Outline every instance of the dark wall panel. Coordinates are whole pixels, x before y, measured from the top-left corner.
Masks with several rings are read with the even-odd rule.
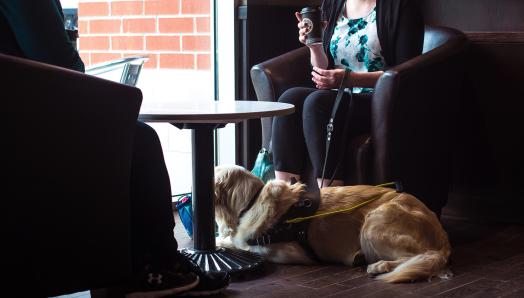
[[[524,1],[520,0],[421,0],[425,15],[426,23],[431,24],[444,24],[466,31],[524,31]]]
[[[302,3],[297,5],[243,5],[238,7],[238,29],[239,35],[238,50],[238,63],[237,98],[243,100],[256,100],[256,95],[253,88],[249,72],[252,66],[301,46],[298,40],[297,22],[294,13],[300,11]],[[243,122],[237,126],[237,159],[241,165],[251,169],[254,164],[257,154],[261,147],[261,132],[260,119]]]
[[[449,203],[455,215],[479,217],[507,221],[524,222],[520,211],[524,206],[524,196],[520,190],[524,176],[524,136],[522,111],[524,107],[524,0],[421,0],[427,24],[449,26],[465,31],[471,40],[471,45],[467,54],[468,74],[467,82],[463,89],[460,118],[457,125],[458,138],[455,144],[453,183]]]

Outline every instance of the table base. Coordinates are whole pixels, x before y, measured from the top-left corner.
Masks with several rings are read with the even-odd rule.
[[[200,268],[205,271],[226,271],[230,273],[237,273],[254,270],[264,263],[262,256],[251,252],[240,250],[235,250],[221,247],[217,247],[216,251],[200,251],[189,248],[185,248],[181,250],[182,254],[189,258],[194,262],[199,265]]]

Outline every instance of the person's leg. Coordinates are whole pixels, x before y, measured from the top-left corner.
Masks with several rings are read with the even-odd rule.
[[[322,181],[322,174],[325,157],[327,126],[336,97],[336,92],[332,90],[317,90],[309,95],[304,102],[303,115],[302,114],[304,124],[303,129],[308,152],[319,187],[332,186],[339,186],[343,185],[343,179],[339,169],[335,174],[336,164],[339,162],[340,154],[336,143],[340,141],[336,134],[336,130],[338,130],[347,110],[347,99],[345,95],[339,106],[339,110],[334,124],[335,130],[330,146],[329,157],[326,164],[325,175],[324,181]]]
[[[156,133],[149,125],[137,121],[133,150],[130,183],[130,227],[132,262],[135,279],[127,295],[128,298],[137,297],[161,297],[184,292],[184,295],[196,295],[200,296],[216,294],[229,285],[230,277],[227,272],[204,272],[187,258],[177,251],[177,245],[173,231],[175,223],[172,211],[170,182],[160,142]]]
[[[288,115],[274,118],[272,128],[272,148],[275,171],[275,178],[281,180],[290,181],[293,179],[299,180],[307,157],[306,146],[303,133],[302,122],[302,109],[304,100],[308,95],[316,90],[312,88],[297,87],[289,89],[281,95],[278,101],[295,105],[295,113]]]
[[[146,264],[163,267],[173,263],[173,256],[178,247],[175,239],[173,230],[175,225],[171,203],[171,192],[169,176],[166,167],[160,142],[156,133],[150,126],[141,122],[137,122],[136,130],[134,139],[133,154],[131,169],[130,192],[131,208],[130,212],[131,226],[131,243],[133,267],[135,272],[141,270]]]
[[[326,166],[323,185],[339,186],[344,184],[344,178],[346,174],[343,167],[336,166],[345,162],[347,147],[347,142],[351,137],[361,133],[369,131],[369,109],[371,94],[354,94],[350,109],[349,94],[345,93],[343,97],[336,115],[335,116],[334,129],[330,146],[328,159],[326,162]],[[327,126],[336,97],[336,92],[329,90],[319,90],[306,98],[303,114],[304,130],[308,151],[316,174],[319,187],[322,186],[322,173],[325,160]]]

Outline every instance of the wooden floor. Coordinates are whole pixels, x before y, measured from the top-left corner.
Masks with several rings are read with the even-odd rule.
[[[407,284],[387,284],[368,277],[364,269],[330,265],[316,266],[303,266],[266,264],[260,273],[236,277],[226,292],[218,297],[327,297],[427,297],[431,296],[446,297],[524,297],[524,226],[520,225],[475,222],[454,218],[444,215],[442,221],[449,235],[452,246],[451,267],[455,276],[449,280],[435,279],[429,282],[422,282]],[[179,221],[177,221],[176,235],[180,247],[193,246]]]

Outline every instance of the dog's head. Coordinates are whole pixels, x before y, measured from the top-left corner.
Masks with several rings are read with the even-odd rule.
[[[249,171],[239,166],[219,166],[215,168],[215,216],[221,238],[236,235],[239,224],[244,223],[244,228],[248,229],[250,234],[255,234],[268,228],[278,220],[278,217],[282,214],[294,203],[298,200],[300,196],[305,190],[305,185],[300,183],[291,185],[287,182],[280,180],[273,180],[269,182],[264,186],[264,182]],[[249,204],[259,190],[261,190],[254,204],[244,215],[241,221],[240,214]]]
[[[231,232],[231,228],[238,226],[239,217],[239,213],[248,203],[251,199],[264,185],[263,181],[241,166],[232,166],[219,166],[215,167],[215,218],[221,231],[219,231],[222,236],[228,236]]]

